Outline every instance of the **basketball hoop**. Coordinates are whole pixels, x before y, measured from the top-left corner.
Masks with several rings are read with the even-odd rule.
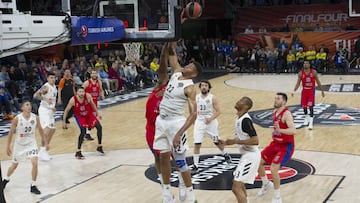
[[[126,59],[124,60],[129,61],[131,61],[132,62],[136,60],[140,59],[140,49],[141,43],[135,43],[131,42],[129,43],[125,43],[123,44],[125,49],[126,55]]]

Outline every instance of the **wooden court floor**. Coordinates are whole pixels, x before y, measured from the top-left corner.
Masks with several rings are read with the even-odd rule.
[[[108,154],[104,157],[95,155],[96,141],[86,141],[83,146],[84,155],[88,158],[83,161],[75,160],[74,155],[79,131],[73,119],[68,130],[62,130],[58,121],[56,132],[51,144],[50,152],[54,158],[51,162],[39,162],[39,187],[44,193],[36,197],[27,192],[30,181],[30,161],[20,163],[19,167],[5,190],[5,195],[9,202],[77,202],[81,201],[90,202],[161,202],[161,193],[160,186],[145,177],[144,172],[153,161],[145,140],[145,108],[146,98],[141,98],[117,105],[102,109],[103,141],[104,149]],[[360,126],[319,126],[315,125],[314,130],[310,131],[305,128],[298,128],[296,138],[296,150],[294,157],[308,162],[316,167],[316,173],[298,181],[284,185],[282,189],[283,202],[322,202],[331,194],[330,202],[360,202],[360,195],[356,195],[359,187],[360,178],[357,171],[360,166]],[[222,138],[230,138],[234,136],[235,102],[243,96],[249,96],[254,102],[253,110],[272,108],[275,92],[282,91],[289,93],[288,105],[299,105],[300,97],[299,90],[294,97],[289,96],[297,80],[296,75],[248,75],[230,74],[209,80],[213,86],[211,92],[217,97],[222,113],[218,119]],[[340,107],[360,107],[360,94],[354,93],[326,93],[326,97],[321,100],[320,93],[316,95],[318,102],[336,104]],[[231,191],[218,191],[196,190],[196,195],[199,202],[236,202]],[[323,75],[319,77],[323,84],[358,82],[359,76],[333,76]],[[271,141],[271,129],[255,125],[260,141],[261,149]],[[0,142],[3,175],[11,163],[5,153],[7,137],[1,137]],[[253,189],[248,191],[251,202],[270,202],[271,196],[267,196],[263,198],[256,197],[257,189]],[[206,139],[202,153],[218,153],[210,141]],[[188,132],[189,144],[192,145],[192,127]],[[237,153],[236,147],[229,147],[228,152]],[[188,150],[188,156],[192,155],[192,150]],[[97,135],[93,130],[91,136]],[[178,189],[173,188],[175,195]]]

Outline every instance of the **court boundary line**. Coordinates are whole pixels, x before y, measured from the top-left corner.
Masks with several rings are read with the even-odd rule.
[[[72,186],[71,186],[60,191],[54,194],[49,194],[43,197],[41,197],[39,201],[36,202],[39,203],[43,201],[47,200],[60,194],[74,188],[79,186],[87,182],[105,174],[116,169],[117,169],[124,165],[123,164],[119,164],[119,165],[113,167],[109,169],[95,175],[91,177],[77,183]]]

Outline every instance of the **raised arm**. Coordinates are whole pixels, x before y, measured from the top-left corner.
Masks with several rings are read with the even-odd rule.
[[[168,43],[165,43],[163,46],[162,51],[160,57],[160,62],[158,72],[159,79],[154,88],[155,90],[159,88],[163,85],[167,83],[169,79],[167,72],[169,56],[168,58]]]
[[[176,54],[176,50],[177,42],[170,42],[168,45],[169,62],[172,69],[172,71],[173,73],[178,72],[182,71],[181,70],[181,66],[178,61],[178,56]]]
[[[174,139],[173,141],[173,145],[175,149],[180,145],[180,141],[181,137],[189,127],[193,124],[196,119],[197,115],[196,93],[196,91],[194,85],[193,85],[186,87],[184,90],[185,94],[187,97],[189,110],[189,114],[184,124],[179,130],[176,134]]]

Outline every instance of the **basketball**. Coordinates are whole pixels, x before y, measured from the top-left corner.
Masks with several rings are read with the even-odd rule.
[[[196,19],[200,17],[202,14],[202,6],[197,2],[191,2],[187,4],[185,8],[185,12],[188,17],[188,18],[192,19]]]

